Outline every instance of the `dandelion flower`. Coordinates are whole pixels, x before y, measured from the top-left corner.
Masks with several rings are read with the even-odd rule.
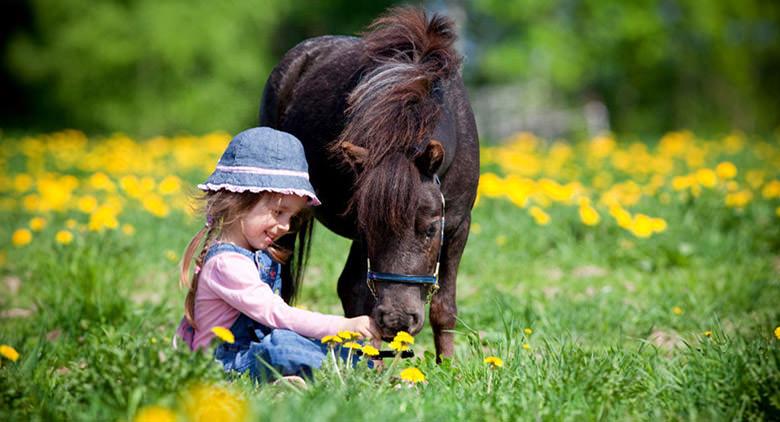
[[[362,349],[363,354],[367,356],[375,356],[379,355],[379,350],[374,347],[370,345],[364,345]]]
[[[498,235],[495,239],[495,243],[498,247],[506,245],[506,244],[508,240],[507,236],[503,235]]]
[[[176,414],[171,410],[162,406],[153,405],[145,407],[138,412],[132,422],[176,422],[177,418]]]
[[[484,359],[484,363],[485,363],[491,366],[491,368],[499,368],[503,366],[503,361],[501,358],[494,356],[489,356]]]
[[[400,352],[409,350],[409,348],[408,344],[394,340],[389,343],[389,347],[393,350],[397,352]]]
[[[324,344],[334,345],[338,343],[340,343],[344,340],[340,337],[335,335],[327,335],[329,336],[324,336],[320,341]]]
[[[708,331],[704,331],[703,334],[706,337],[712,337],[712,331],[710,330],[706,330]]]
[[[124,224],[121,229],[124,234],[128,236],[130,236],[134,235],[135,231],[135,227],[130,224]]]
[[[235,342],[235,338],[233,334],[229,329],[220,326],[216,326],[210,329],[217,337],[226,342],[232,344]]]
[[[30,243],[32,239],[32,234],[29,230],[25,229],[18,229],[13,233],[12,238],[12,244],[15,246],[22,246],[26,245]]]
[[[524,343],[522,346],[523,349],[526,350],[530,350],[531,348],[530,344],[528,343]]]
[[[674,306],[672,309],[672,311],[674,314],[678,316],[683,314],[684,312],[682,308],[678,306]]]
[[[399,331],[394,338],[394,341],[396,341],[408,344],[414,344],[414,339],[408,332],[404,331]]]
[[[579,213],[580,219],[582,223],[589,226],[593,226],[597,225],[600,221],[600,216],[596,209],[588,204],[584,204],[579,206]]]
[[[66,230],[61,230],[56,233],[55,238],[56,242],[60,244],[65,245],[70,244],[73,240],[73,235],[70,231]]]
[[[721,162],[716,166],[715,171],[718,177],[723,180],[730,179],[734,178],[737,174],[737,168],[733,163],[729,162]]]
[[[241,394],[227,388],[215,385],[197,385],[187,391],[183,399],[183,409],[186,416],[186,420],[194,422],[221,421],[225,422],[232,421],[243,421],[247,420],[248,412],[248,404]]]
[[[70,218],[72,219],[67,219],[65,223],[66,228],[70,229],[74,229],[78,224],[78,222],[74,219]]]
[[[411,367],[413,368],[407,368],[401,371],[400,374],[401,379],[414,384],[425,381],[425,375],[417,368]]]
[[[340,337],[344,340],[349,340],[358,339],[362,336],[359,333],[351,331],[341,331],[337,333],[338,337]]]
[[[342,346],[349,349],[354,349],[361,350],[362,348],[362,346],[358,343],[353,341],[350,341],[343,343]]]
[[[16,362],[17,361],[19,357],[19,353],[12,347],[8,345],[2,344],[4,345],[0,345],[0,355],[14,362]]]
[[[774,334],[779,341],[780,339],[780,326],[779,326],[775,328],[774,333]]]
[[[530,328],[525,328],[523,331],[525,335],[530,336],[533,332],[534,331]]]
[[[177,262],[178,260],[178,256],[175,251],[169,249],[164,252],[165,256],[169,261],[173,262]]]
[[[33,218],[29,221],[29,226],[31,230],[36,231],[41,231],[46,225],[46,220],[42,217],[38,216]]]
[[[530,214],[538,225],[547,225],[551,219],[549,215],[539,207],[534,206],[529,209]]]

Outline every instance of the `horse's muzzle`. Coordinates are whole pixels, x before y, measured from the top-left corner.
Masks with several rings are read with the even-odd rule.
[[[413,335],[417,334],[421,330],[424,323],[424,315],[423,310],[391,309],[380,306],[376,308],[375,316],[375,320],[377,324],[382,331],[384,340],[391,339],[400,331],[405,331]]]

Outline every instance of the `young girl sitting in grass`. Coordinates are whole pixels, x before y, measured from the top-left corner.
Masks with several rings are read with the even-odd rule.
[[[214,352],[226,371],[249,372],[254,379],[267,379],[277,373],[286,376],[311,376],[312,369],[319,367],[328,349],[316,339],[342,331],[355,331],[365,338],[379,338],[378,329],[368,315],[352,318],[317,313],[292,307],[282,297],[282,291],[288,302],[295,294],[296,285],[282,286],[281,265],[292,254],[274,242],[289,231],[293,220],[308,205],[317,206],[319,202],[309,181],[308,168],[301,142],[292,135],[265,127],[248,129],[234,137],[218,162],[216,169],[204,184],[197,186],[205,192],[205,225],[189,243],[181,263],[180,282],[189,288],[185,302],[184,316],[176,334],[194,350],[208,345],[215,335],[211,330],[216,327],[228,327],[236,339],[234,343],[222,342]],[[188,282],[190,265],[201,240],[203,244],[195,261],[193,278]]]

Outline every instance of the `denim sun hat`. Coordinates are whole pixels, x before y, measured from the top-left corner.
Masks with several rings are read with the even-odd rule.
[[[308,166],[301,142],[293,135],[267,127],[257,127],[243,131],[234,137],[219,160],[215,170],[203,184],[199,184],[198,188],[205,191],[227,190],[233,192],[258,192],[265,191],[296,195],[308,198],[309,205],[319,205],[320,203],[309,180]]]

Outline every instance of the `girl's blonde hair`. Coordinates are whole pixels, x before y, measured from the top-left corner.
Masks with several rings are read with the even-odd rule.
[[[206,224],[191,240],[186,248],[180,263],[179,285],[189,289],[185,301],[185,317],[187,321],[193,328],[197,328],[194,319],[194,307],[198,284],[199,273],[209,248],[219,237],[224,229],[235,223],[261,200],[269,200],[275,197],[281,197],[281,194],[269,192],[242,192],[238,193],[222,190],[217,191],[208,191],[200,199],[206,219]],[[293,252],[275,243],[268,247],[267,251],[276,262],[287,263]],[[296,271],[290,287],[283,286],[282,297],[289,303],[293,301],[302,277],[301,271]],[[307,210],[302,210],[291,224],[290,232],[294,232],[301,221],[306,221],[307,229],[310,233],[309,216]],[[195,260],[195,270],[190,278],[191,265],[196,250],[202,242],[201,250]]]

